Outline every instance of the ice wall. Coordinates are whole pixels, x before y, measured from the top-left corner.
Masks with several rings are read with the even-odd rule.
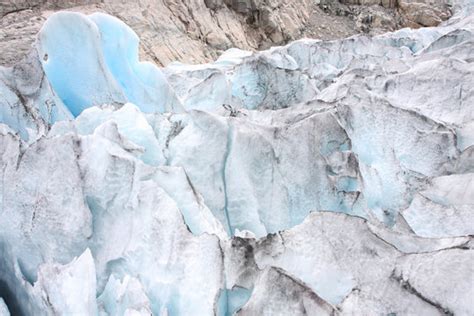
[[[139,62],[138,57],[138,37],[131,29],[118,19],[105,14],[98,13],[87,16],[80,13],[70,12],[59,12],[51,16],[46,22],[39,33],[36,47],[46,76],[61,99],[75,117],[85,109],[94,105],[132,102],[145,112],[160,112],[178,110],[180,105],[162,72],[158,67],[148,62]]]

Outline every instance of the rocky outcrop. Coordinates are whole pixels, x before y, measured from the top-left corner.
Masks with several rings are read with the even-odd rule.
[[[431,27],[437,25],[451,16],[451,12],[447,3],[439,0],[435,1],[405,0],[401,0],[397,2],[402,16],[404,20],[403,24],[409,27],[417,27],[424,26]]]
[[[433,4],[424,0],[346,0],[336,1],[320,0],[316,1],[308,0],[285,1],[281,0],[172,0],[154,1],[150,0],[132,1],[106,0],[1,0],[0,5],[0,44],[0,65],[12,65],[27,55],[38,31],[47,17],[57,10],[65,9],[87,13],[101,11],[118,17],[133,28],[141,39],[141,57],[161,65],[165,65],[176,60],[191,63],[207,62],[216,58],[226,49],[233,47],[251,50],[263,49],[304,37],[324,39],[342,38],[362,32],[376,34],[406,26],[415,27],[436,25],[451,15],[446,0],[438,0]]]

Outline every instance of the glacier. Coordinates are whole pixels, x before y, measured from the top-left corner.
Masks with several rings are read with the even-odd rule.
[[[163,68],[138,59],[138,36],[123,21],[102,13],[59,12],[51,15],[45,23],[29,56],[11,68],[0,67],[0,160],[2,175],[0,194],[0,315],[433,315],[473,315],[474,286],[474,1],[463,1],[454,6],[454,17],[437,27],[401,30],[372,37],[361,35],[330,41],[305,39],[257,53],[231,48],[210,64],[192,65],[175,62]]]

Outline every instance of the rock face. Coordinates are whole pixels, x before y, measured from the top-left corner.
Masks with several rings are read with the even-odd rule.
[[[171,0],[158,1],[80,0],[63,1],[41,0],[1,0],[0,5],[0,64],[10,66],[24,57],[30,50],[36,34],[47,17],[57,10],[64,9],[86,13],[100,11],[116,16],[134,29],[141,39],[140,56],[161,66],[177,60],[190,63],[200,63],[213,60],[224,51],[232,47],[254,50],[282,44],[305,37],[327,39],[342,38],[362,32],[377,34],[407,26],[413,27],[434,26],[447,19],[451,14],[450,8],[453,0],[439,0],[435,1],[419,0],[354,1],[298,0],[289,1],[275,0]]]
[[[229,49],[212,63],[193,65],[175,62],[164,68],[139,60],[138,36],[121,20],[103,13],[84,14],[67,11],[51,14],[37,35],[31,53],[12,67],[0,67],[0,314],[9,315],[341,315],[473,315],[474,249],[473,242],[474,124],[474,5],[468,1],[453,6],[455,16],[435,28],[406,29],[375,36],[362,35],[331,41],[305,39],[260,52]],[[201,8],[207,12],[226,12],[244,17],[259,11],[264,1],[206,1]],[[383,2],[372,10],[391,10],[393,3]],[[330,12],[335,4],[320,4]]]

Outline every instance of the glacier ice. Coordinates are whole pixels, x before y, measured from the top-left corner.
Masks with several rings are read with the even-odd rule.
[[[0,67],[0,89],[1,93],[0,122],[7,124],[24,139],[32,141],[36,140],[39,136],[47,131],[49,126],[55,122],[61,120],[71,119],[72,115],[68,109],[58,97],[52,88],[48,80],[45,80],[45,75],[36,53],[32,52],[25,59],[22,63],[16,65],[11,68]]]
[[[151,315],[150,303],[148,297],[147,297],[139,280],[133,277],[125,276],[122,282],[113,275],[111,275],[104,290],[98,299],[101,310],[99,311],[105,315]]]
[[[10,313],[7,306],[6,305],[3,299],[1,297],[0,300],[0,315],[3,316],[10,316]]]
[[[0,68],[0,219],[0,315],[267,315],[471,315],[474,310],[473,232],[474,112],[473,93],[474,7],[469,0],[453,8],[457,14],[437,28],[405,29],[374,37],[360,36],[330,41],[304,39],[259,53],[230,49],[214,62],[202,65],[188,65],[175,62],[164,68],[138,60],[138,36],[117,18],[100,13],[88,15],[65,11],[49,16],[29,57],[11,68]]]
[[[126,101],[124,94],[108,68],[106,66],[105,57],[101,50],[99,29],[92,20],[77,13],[64,12],[53,16],[46,22],[38,35],[37,49],[45,74],[56,92],[71,112],[75,116],[91,105]],[[81,56],[81,62],[77,62],[75,56]],[[65,80],[68,76],[71,80]]]
[[[94,261],[91,253],[88,248],[83,254],[68,264],[63,266],[56,264],[44,264],[39,267],[38,272],[38,280],[34,285],[34,289],[37,295],[42,297],[42,299],[47,301],[52,313],[57,313],[73,315],[93,315],[97,313],[96,294],[96,286]]]
[[[418,192],[411,203],[409,207],[402,212],[404,218],[416,234],[425,237],[449,237],[474,235],[474,215],[471,208],[474,204],[474,196],[470,193],[474,192],[474,174],[470,173],[464,174],[452,175],[433,178],[431,185],[425,190]]]
[[[285,271],[277,268],[271,267],[263,271],[257,280],[253,294],[250,301],[239,311],[239,315],[331,315],[335,313],[335,308],[323,300],[310,290],[301,281],[297,280],[285,273]]]
[[[61,12],[51,16],[44,25],[38,35],[37,49],[44,71],[55,91],[74,116],[82,112],[85,108],[106,103],[122,103],[129,101],[134,103],[146,112],[160,112],[180,109],[180,105],[160,69],[150,63],[138,61],[138,39],[136,34],[122,22],[116,18],[104,14],[98,13],[88,16],[73,12]],[[81,55],[81,63],[75,58]]]
[[[436,252],[425,255],[415,254],[411,254],[400,259],[394,273],[394,278],[402,283],[407,290],[417,291],[426,301],[430,301],[441,307],[446,314],[459,315],[468,315],[472,313],[472,301],[469,296],[459,295],[455,292],[447,290],[455,287],[458,291],[472,294],[473,287],[472,286],[474,280],[472,276],[474,272],[472,262],[474,255],[473,251],[465,251],[457,249],[452,249],[441,252]],[[440,295],[433,296],[431,291],[439,292]],[[461,276],[465,272],[469,273],[465,276]]]

